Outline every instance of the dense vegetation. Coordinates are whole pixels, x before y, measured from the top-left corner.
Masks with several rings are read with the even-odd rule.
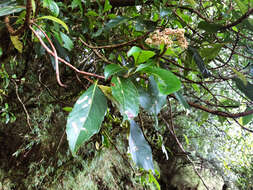
[[[253,55],[253,0],[220,0],[206,1],[184,0],[123,0],[75,0],[69,1],[47,0],[1,0],[0,5],[0,127],[0,189],[175,189],[253,189],[252,175],[253,165],[251,157],[253,153],[252,121],[253,115]]]

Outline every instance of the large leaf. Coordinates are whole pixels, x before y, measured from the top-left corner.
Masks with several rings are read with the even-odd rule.
[[[163,94],[166,95],[173,93],[177,91],[181,88],[181,82],[171,71],[156,67],[148,66],[150,67],[145,67],[140,71],[143,71],[153,75],[154,77],[155,75],[156,83],[157,81],[159,91]]]
[[[136,64],[139,65],[137,64],[143,63],[145,62],[156,54],[155,52],[146,50],[142,50],[141,48],[134,46],[128,51],[127,55],[128,57],[133,56]]]
[[[82,144],[88,140],[95,134],[99,132],[101,124],[104,118],[107,108],[107,101],[104,95],[98,87],[97,84],[93,84],[84,94],[82,94],[75,104],[73,108],[68,117],[66,130],[68,142],[69,142],[69,146],[74,156],[78,149]]]
[[[129,144],[129,148],[131,156],[134,162],[137,166],[142,168],[146,170],[152,170],[154,174],[154,167],[152,159],[152,151],[150,146],[146,140],[140,128],[135,122],[134,120],[130,120],[130,127]]]
[[[201,73],[204,78],[207,78],[211,76],[211,74],[207,68],[206,67],[204,62],[202,58],[197,50],[198,49],[192,48],[194,47],[189,47],[188,49],[193,58]]]
[[[165,104],[166,104],[166,100],[167,96],[160,93],[157,83],[155,81],[153,76],[152,76],[150,77],[149,78],[149,83],[147,89],[147,90],[141,87],[142,86],[138,87],[138,91],[140,96],[139,98],[140,104],[143,109],[149,113],[153,115],[153,114],[156,115],[160,113],[160,111]]]
[[[116,100],[119,104],[119,108],[121,113],[124,117],[124,119],[131,119],[137,116],[139,112],[139,95],[137,90],[135,86],[131,81],[130,79],[126,79],[118,77],[113,77],[111,81],[111,84],[112,94]]]
[[[43,0],[43,7],[46,7],[50,10],[53,15],[57,17],[59,14],[59,8],[55,1],[51,0]]]
[[[70,51],[72,50],[74,45],[72,41],[69,37],[69,36],[61,32],[60,31],[60,35],[63,42],[63,47]]]
[[[104,70],[105,79],[107,79],[111,76],[115,74],[126,70],[123,68],[118,64],[109,64],[111,65],[107,65]]]
[[[252,84],[248,82],[247,83],[246,85],[245,82],[240,79],[235,77],[235,78],[232,79],[235,81],[235,82],[238,89],[242,92],[252,101],[253,101],[253,84]]]
[[[21,11],[25,9],[24,7],[13,5],[8,6],[0,7],[0,17],[2,16],[9,15],[13,13],[16,13]]]

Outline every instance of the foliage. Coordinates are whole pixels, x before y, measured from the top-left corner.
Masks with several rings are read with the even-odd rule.
[[[237,181],[240,187],[248,188],[249,184],[243,177],[250,178],[250,156],[253,150],[252,145],[252,53],[253,49],[252,36],[253,25],[252,21],[253,5],[251,0],[179,1],[144,1],[120,0],[88,1],[75,0],[69,1],[48,0],[34,1],[5,0],[0,3],[0,37],[3,43],[0,44],[0,82],[1,86],[0,91],[0,134],[11,135],[8,142],[14,137],[19,139],[6,156],[16,156],[17,160],[26,158],[30,151],[45,154],[40,160],[37,156],[30,156],[28,172],[41,177],[35,184],[36,188],[43,185],[50,175],[55,175],[56,157],[65,153],[65,161],[72,164],[71,159],[78,160],[83,148],[92,141],[98,151],[101,146],[110,147],[115,137],[115,132],[129,135],[128,142],[130,156],[137,167],[144,169],[143,176],[149,175],[149,182],[158,186],[166,181],[171,182],[172,177],[166,176],[166,170],[174,161],[179,153],[183,154],[185,160],[193,165],[199,161],[207,164],[203,166],[215,171],[226,181]],[[155,173],[153,160],[158,161],[161,179]],[[40,163],[46,164],[50,160],[50,165],[40,170]],[[60,150],[62,152],[51,157],[52,152]],[[66,146],[60,146],[67,142],[73,158]],[[102,144],[97,141],[102,137]],[[161,167],[168,160],[166,167]],[[67,140],[63,137],[66,131]],[[234,183],[228,185],[234,188]],[[9,126],[18,126],[16,129]],[[65,132],[62,127],[66,125]],[[172,172],[174,167],[170,166]]]

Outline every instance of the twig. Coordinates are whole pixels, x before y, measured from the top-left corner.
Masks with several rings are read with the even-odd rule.
[[[106,77],[102,76],[96,74],[83,71],[81,71],[79,70],[68,62],[63,59],[59,57],[57,57],[58,60],[66,65],[72,69],[76,72],[87,76],[90,76],[102,79],[106,79],[104,78]],[[30,26],[29,27],[35,35],[39,40],[44,49],[50,54],[50,55],[55,56],[55,55],[47,46],[43,41],[41,38],[34,29]]]
[[[93,46],[85,42],[79,37],[79,40],[87,47],[91,49],[104,49],[117,48],[128,45],[130,45],[135,42],[147,36],[150,32],[149,32],[145,33],[145,34],[134,39],[129,41],[118,44],[107,45],[103,46]]]
[[[196,168],[196,165],[194,163],[187,154],[187,153],[184,149],[182,145],[178,139],[174,131],[174,125],[173,125],[170,127],[166,120],[165,120],[163,116],[161,116],[161,117],[166,125],[168,129],[172,135],[175,139],[179,147],[184,154],[185,152],[186,157],[190,162],[193,166],[193,168],[195,172],[198,176],[207,190],[209,190],[209,189],[205,182],[199,173]],[[172,130],[171,128],[172,126]]]
[[[66,129],[65,129],[62,135],[56,150],[57,153],[63,141],[63,137],[64,137],[66,133]]]
[[[58,84],[63,87],[66,87],[66,85],[62,84],[61,80],[60,79],[59,68],[58,57],[57,52],[52,42],[48,36],[42,28],[35,23],[31,23],[34,25],[44,34],[49,43],[52,48],[54,53],[55,63],[56,76]]]
[[[18,99],[21,104],[26,115],[26,117],[27,123],[30,129],[32,130],[32,128],[30,122],[30,117],[28,112],[26,108],[19,95],[18,90],[18,86],[16,82],[14,82],[16,81],[12,79],[13,82],[15,86],[16,91],[16,95]]]

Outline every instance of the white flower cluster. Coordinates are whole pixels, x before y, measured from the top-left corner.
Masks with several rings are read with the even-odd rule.
[[[162,31],[157,30],[148,37],[145,41],[147,44],[158,45],[164,44],[170,47],[174,44],[176,44],[182,47],[182,48],[186,48],[188,47],[188,43],[185,38],[184,36],[185,30],[183,29],[173,29],[167,28]],[[176,40],[176,41],[173,40],[177,39]]]

